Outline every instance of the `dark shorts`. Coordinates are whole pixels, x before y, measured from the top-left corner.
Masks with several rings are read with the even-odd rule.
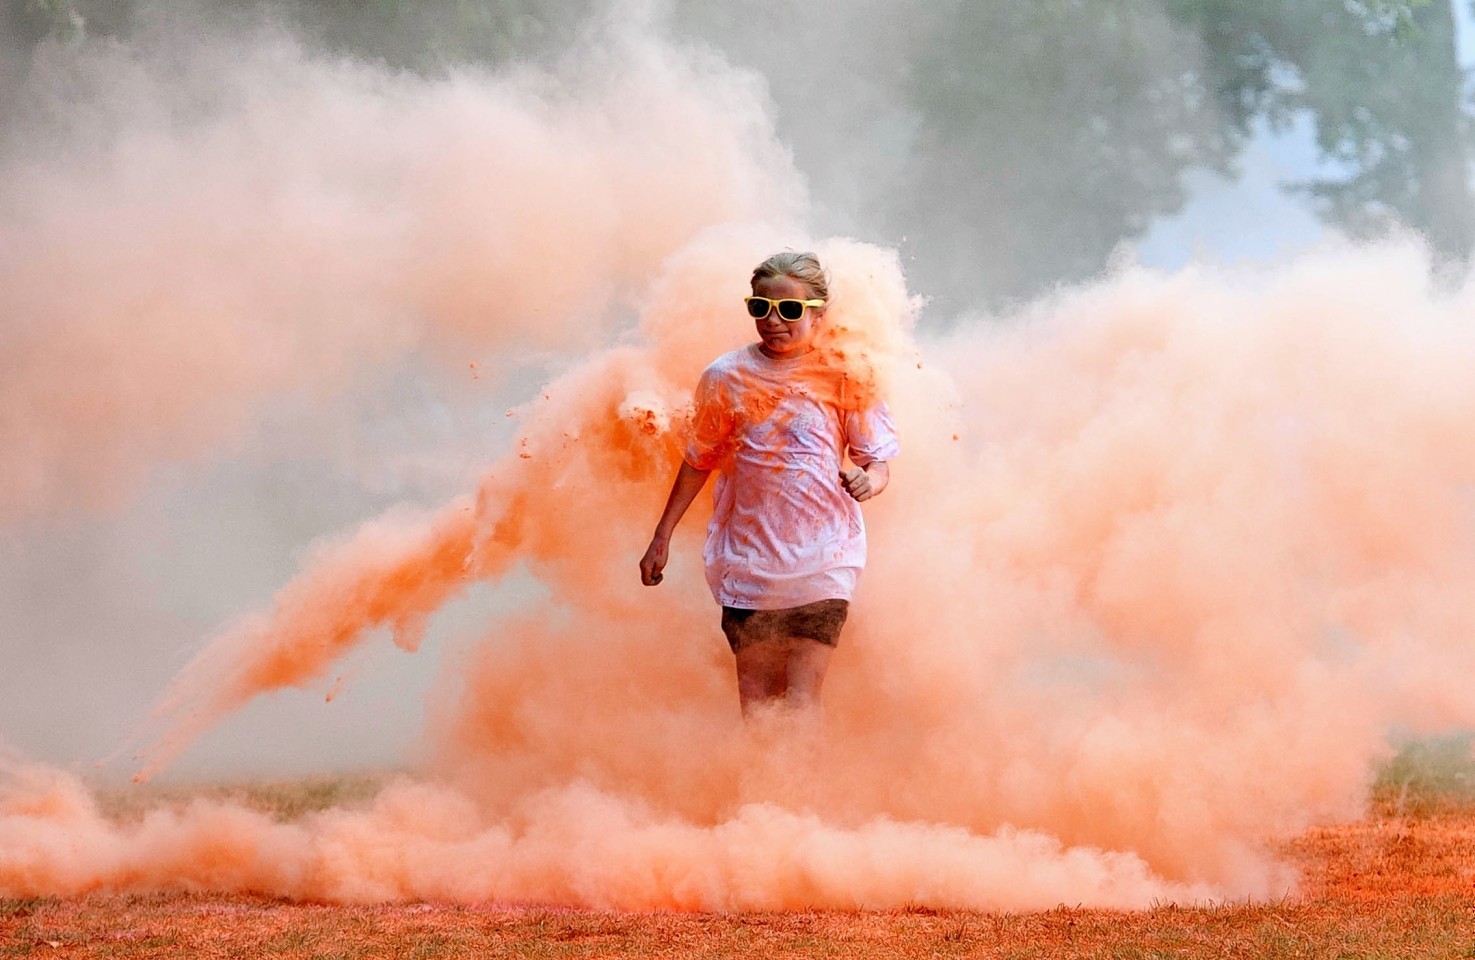
[[[837,644],[840,632],[847,618],[849,601],[840,599],[829,599],[797,607],[777,610],[751,610],[722,606],[721,626],[734,653],[754,643],[770,639],[794,637],[810,639],[833,647]]]

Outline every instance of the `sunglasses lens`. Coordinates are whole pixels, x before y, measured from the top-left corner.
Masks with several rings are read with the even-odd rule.
[[[754,319],[762,319],[767,316],[770,309],[770,302],[764,298],[755,298],[747,299],[746,303],[748,311]]]
[[[786,321],[791,322],[797,321],[803,316],[804,305],[801,301],[793,299],[777,300],[778,311],[781,318]]]

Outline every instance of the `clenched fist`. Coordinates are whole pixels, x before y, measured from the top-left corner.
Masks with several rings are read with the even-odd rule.
[[[663,569],[667,562],[668,556],[669,541],[664,537],[656,536],[651,542],[640,562],[640,567],[642,583],[647,586],[653,586],[659,584],[663,578]]]
[[[840,477],[842,485],[848,494],[858,502],[862,502],[875,495],[870,475],[863,469],[858,466],[840,470]]]

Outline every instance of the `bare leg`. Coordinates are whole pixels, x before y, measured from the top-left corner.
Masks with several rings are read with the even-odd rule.
[[[794,638],[787,662],[787,698],[794,707],[801,709],[817,708],[820,704],[820,693],[834,647],[806,638]]]
[[[787,691],[787,654],[784,641],[776,639],[754,642],[738,650],[735,656],[739,695],[743,715],[748,718],[757,706],[774,702],[783,697]]]
[[[743,716],[749,717],[756,706],[773,704],[782,698],[792,707],[805,709],[818,706],[821,688],[833,648],[808,638],[781,637],[749,644],[735,654],[739,693]]]

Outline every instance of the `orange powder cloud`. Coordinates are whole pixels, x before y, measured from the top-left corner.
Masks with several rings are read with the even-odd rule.
[[[188,262],[214,262],[201,211],[232,210],[257,232],[221,257],[266,248],[227,288],[187,284],[181,313],[139,308],[139,369],[85,389],[56,373],[72,358],[104,357],[117,320],[78,286],[54,298],[40,278],[20,285],[36,316],[51,310],[62,332],[25,334],[21,380],[6,383],[7,436],[30,443],[5,497],[11,511],[80,495],[97,476],[67,467],[86,441],[132,470],[237,430],[251,399],[313,374],[342,378],[422,340],[434,353],[466,338],[507,353],[583,342],[584,356],[517,412],[522,433],[466,495],[427,511],[396,510],[315,549],[268,609],[226,627],[175,679],[146,731],[141,774],[155,773],[255,697],[290,686],[336,691],[334,665],[383,630],[414,651],[430,619],[474,584],[526,571],[547,590],[539,604],[487,624],[484,638],[450,662],[428,702],[423,767],[362,808],[330,810],[287,825],[220,801],[151,811],[135,824],[107,821],[76,777],[10,760],[0,772],[0,896],[202,888],[354,902],[411,897],[674,909],[937,906],[1009,909],[1283,895],[1295,884],[1269,847],[1313,822],[1358,815],[1391,726],[1426,732],[1470,723],[1475,544],[1471,291],[1439,295],[1413,245],[1328,251],[1264,272],[1128,270],[1030,306],[1017,316],[922,337],[895,253],[846,240],[817,245],[834,278],[824,349],[891,402],[904,446],[886,494],[865,506],[872,557],[826,684],[824,724],[781,716],[741,723],[731,664],[700,569],[701,509],[684,521],[662,586],[640,587],[636,567],[676,467],[691,389],[706,362],[753,337],[740,303],[749,269],[794,236],[757,223],[788,201],[789,171],[749,136],[762,119],[752,94],[638,47],[628,86],[568,99],[530,95],[538,82],[469,76],[386,88],[344,66],[274,96],[358,132],[369,185],[415,174],[378,229],[390,238],[340,251],[318,177],[266,182],[264,208],[286,217],[317,209],[330,239],[296,247],[227,182],[164,189],[164,203],[133,215]],[[666,157],[638,155],[626,133],[632,89],[684,119]],[[74,255],[83,220],[35,213],[39,266],[6,260],[7,278]],[[170,289],[120,244],[105,257],[77,253],[83,278]],[[225,161],[252,151],[240,114],[188,142]],[[153,437],[138,450],[71,428],[96,388],[113,433]],[[423,140],[383,152],[358,125],[410,124]],[[180,316],[231,350],[179,353]],[[347,117],[314,104],[343,83],[364,84]],[[293,270],[308,252],[319,258],[320,291]],[[192,426],[187,400],[224,412]],[[166,139],[152,148],[183,163],[186,152]],[[512,198],[484,186],[500,178],[520,187]],[[642,149],[665,128],[636,125]],[[627,299],[641,305],[633,324],[618,321]],[[591,203],[590,233],[568,225]]]
[[[73,507],[112,508],[129,501],[154,464],[198,457],[248,435],[263,403],[290,390],[330,397],[418,352],[464,370],[468,357],[584,348],[606,340],[612,315],[662,259],[708,226],[763,209],[796,210],[803,197],[748,78],[646,40],[604,36],[558,72],[491,73],[467,69],[435,82],[311,56],[286,36],[243,39],[163,38],[139,50],[104,46],[42,52],[32,100],[59,104],[35,119],[35,145],[0,168],[0,289],[6,290],[7,320],[0,330],[0,522]]]
[[[1406,248],[1335,251],[1265,274],[1133,271],[1060,296],[1003,325],[969,328],[925,342],[920,368],[908,324],[914,312],[892,254],[846,241],[819,246],[836,279],[834,317],[885,371],[905,447],[888,494],[867,506],[872,558],[827,685],[824,727],[739,721],[731,667],[699,569],[700,517],[689,518],[664,585],[641,588],[634,567],[676,462],[684,405],[704,361],[745,336],[737,298],[767,236],[720,229],[688,245],[653,283],[638,337],[569,370],[523,411],[524,441],[491,468],[474,500],[374,522],[310,559],[269,612],[222,635],[174,683],[145,769],[155,770],[250,697],[286,685],[327,685],[332,662],[382,624],[412,647],[423,620],[466,586],[522,564],[549,589],[544,606],[490,626],[485,640],[454,663],[430,702],[426,779],[395,784],[368,809],[335,811],[286,827],[226,806],[199,804],[122,828],[101,822],[73,781],[10,788],[0,888],[16,892],[205,887],[351,900],[410,897],[551,902],[621,908],[734,909],[924,905],[1022,909],[1067,902],[1140,907],[1155,900],[1281,895],[1295,886],[1268,844],[1313,822],[1358,815],[1390,725],[1433,730],[1473,719],[1454,681],[1473,665],[1461,632],[1475,569],[1468,501],[1475,460],[1461,429],[1475,400],[1461,373],[1475,345],[1459,321],[1469,298],[1436,296],[1419,252]],[[76,858],[40,841],[92,830],[110,858]],[[684,291],[680,318],[657,306]]]

